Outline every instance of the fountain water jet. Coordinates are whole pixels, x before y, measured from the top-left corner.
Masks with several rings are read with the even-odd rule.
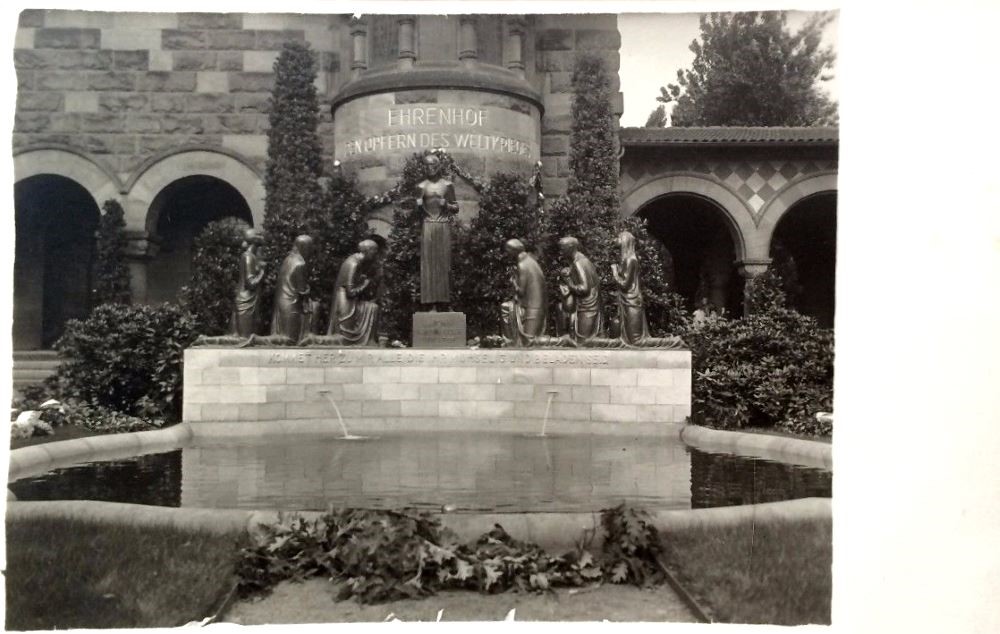
[[[319,390],[318,393],[323,394],[334,409],[340,426],[342,431],[342,435],[340,439],[345,440],[361,440],[368,439],[368,436],[359,436],[350,434],[343,420],[341,413],[337,404],[330,394],[330,390]]]
[[[560,391],[554,389],[550,389],[545,391],[548,396],[546,404],[546,407],[543,418],[543,422],[541,432],[537,434],[531,434],[531,436],[545,438],[547,437],[546,429],[552,402],[554,398]]]

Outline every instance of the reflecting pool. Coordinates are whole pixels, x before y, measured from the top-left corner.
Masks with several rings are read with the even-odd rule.
[[[363,441],[340,441],[328,435],[246,438],[205,438],[179,450],[128,459],[69,467],[9,484],[20,500],[91,499],[168,506],[300,510],[323,510],[329,505],[380,508],[416,507],[435,511],[447,506],[459,512],[569,512],[592,511],[626,502],[654,510],[723,506],[831,495],[830,471],[691,449],[678,439],[658,436],[590,435],[553,435],[543,438],[523,434],[477,432],[389,433]]]

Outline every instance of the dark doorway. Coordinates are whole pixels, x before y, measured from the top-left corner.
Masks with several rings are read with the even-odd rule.
[[[736,254],[730,229],[722,209],[710,200],[690,194],[670,194],[650,202],[639,210],[639,215],[647,219],[650,233],[662,242],[669,254],[664,263],[667,280],[673,290],[683,297],[688,309],[693,309],[705,299],[717,309],[723,309],[728,316],[742,316],[742,280],[736,268]]]
[[[15,244],[13,344],[15,349],[24,350],[50,348],[62,333],[67,319],[86,318],[91,307],[91,273],[96,231],[100,213],[97,204],[86,189],[71,179],[56,175],[36,175],[15,183]]]
[[[777,225],[772,241],[771,250],[772,265],[782,276],[790,302],[799,312],[816,318],[823,327],[833,327],[835,308],[836,236],[836,192],[824,192],[803,199],[788,209]]]
[[[181,287],[190,279],[194,239],[208,223],[227,217],[235,217],[245,221],[252,226],[253,220],[248,204],[239,192],[226,182],[214,177],[197,175],[182,178],[165,187],[153,200],[148,217],[147,228],[158,245],[158,253],[147,263],[147,303],[154,304],[177,301]]]

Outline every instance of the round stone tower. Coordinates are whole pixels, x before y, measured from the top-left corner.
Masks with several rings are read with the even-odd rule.
[[[499,15],[457,16],[408,16],[374,15],[350,23],[352,59],[350,63],[351,79],[341,86],[331,103],[336,141],[334,155],[349,170],[355,172],[367,193],[385,192],[396,184],[405,162],[413,153],[440,147],[453,156],[459,167],[480,178],[499,171],[529,173],[541,155],[541,119],[544,111],[542,97],[525,78],[524,45],[525,21],[520,17]],[[476,212],[476,197],[467,183],[455,182],[463,216],[468,217]]]

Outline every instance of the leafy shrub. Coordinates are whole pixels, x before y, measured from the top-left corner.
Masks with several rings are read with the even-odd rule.
[[[230,217],[208,223],[195,239],[191,281],[181,290],[180,303],[191,315],[200,334],[217,335],[228,333],[231,329],[231,319],[234,308],[236,287],[238,283],[239,262],[244,234],[249,225],[239,219]]]
[[[127,304],[131,302],[130,275],[126,257],[126,245],[124,211],[121,205],[115,200],[106,200],[98,225],[93,270],[93,283],[92,302],[94,306],[104,303],[118,303]]]
[[[684,298],[669,288],[664,265],[665,246],[649,233],[645,219],[634,216],[625,220],[622,225],[623,229],[631,232],[636,238],[636,250],[640,265],[640,278],[648,327],[652,336],[659,337],[681,334],[688,327],[690,319],[684,305]],[[610,300],[614,302],[614,294]]]
[[[658,534],[644,513],[622,506],[602,512],[602,524],[607,532],[601,562],[581,547],[560,557],[549,556],[537,545],[513,539],[499,524],[470,544],[463,544],[434,516],[424,513],[353,509],[332,510],[311,523],[300,516],[280,516],[277,525],[264,526],[251,546],[242,550],[237,567],[240,594],[247,597],[266,593],[280,581],[325,576],[340,584],[340,598],[356,597],[362,604],[431,595],[441,589],[469,589],[490,594],[512,589],[540,592],[559,587],[580,586],[601,581],[605,577],[612,582],[648,585],[662,580],[656,560],[661,551]]]
[[[685,340],[691,346],[693,359],[692,418],[697,423],[719,428],[776,427],[799,434],[827,434],[832,432],[828,425],[817,421],[813,415],[819,411],[832,411],[833,332],[818,326],[814,319],[800,314],[788,307],[777,274],[768,272],[753,281],[750,292],[751,316],[733,320],[713,316],[702,324],[692,326],[685,332]]]
[[[196,333],[191,317],[179,308],[169,304],[155,307],[106,304],[96,307],[86,320],[69,320],[63,336],[56,342],[56,350],[67,360],[59,367],[51,385],[60,400],[74,399],[126,414],[162,417],[173,421],[180,416],[183,350],[194,341]]]
[[[320,309],[315,317],[317,327],[323,330],[328,322],[334,287],[340,266],[346,257],[355,252],[358,244],[369,232],[366,221],[366,200],[359,190],[355,177],[342,174],[338,169],[327,181],[327,185],[323,193],[323,203],[319,213],[306,218],[307,232],[315,239],[315,252],[312,258],[310,284],[313,297],[320,302]],[[271,266],[281,265],[279,260]]]
[[[468,229],[460,235],[461,242],[455,244],[457,255],[453,260],[456,302],[466,315],[469,337],[493,335],[499,333],[500,303],[509,299],[513,292],[509,281],[512,265],[503,248],[505,241],[514,238],[521,239],[529,250],[537,249],[540,238],[540,216],[533,187],[527,178],[516,174],[499,173],[492,176],[480,195],[478,215],[469,223]]]

